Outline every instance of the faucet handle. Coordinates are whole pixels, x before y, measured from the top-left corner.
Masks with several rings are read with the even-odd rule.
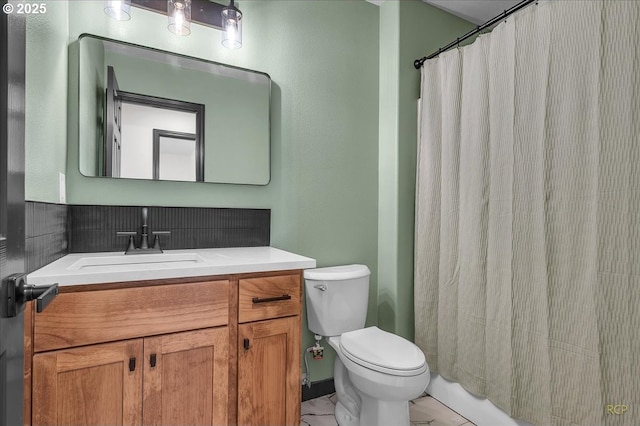
[[[135,250],[135,243],[134,238],[137,234],[137,232],[133,231],[117,231],[116,234],[118,236],[127,236],[129,237],[128,246],[125,252],[125,254],[129,253]]]
[[[159,239],[159,235],[167,235],[171,234],[171,231],[151,231],[154,236],[153,249],[162,252],[162,250],[160,247]]]

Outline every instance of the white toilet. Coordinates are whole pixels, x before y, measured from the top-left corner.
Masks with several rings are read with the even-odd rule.
[[[309,329],[317,335],[325,337],[338,355],[335,360],[334,377],[337,399],[335,415],[340,426],[406,426],[410,424],[408,401],[421,395],[427,387],[430,377],[428,366],[423,353],[415,344],[399,336],[383,331],[376,327],[364,328],[367,311],[370,270],[364,265],[347,265],[304,270],[308,323]]]

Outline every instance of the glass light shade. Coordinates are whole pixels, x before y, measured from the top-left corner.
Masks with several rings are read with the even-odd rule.
[[[222,23],[223,27],[222,38],[222,45],[227,48],[232,49],[237,49],[242,47],[242,13],[232,4],[222,10]]]
[[[168,27],[169,31],[175,34],[185,36],[190,35],[191,15],[191,0],[167,0]]]
[[[131,0],[104,0],[104,11],[107,15],[116,20],[121,21],[126,21],[131,19],[130,11],[131,5]]]

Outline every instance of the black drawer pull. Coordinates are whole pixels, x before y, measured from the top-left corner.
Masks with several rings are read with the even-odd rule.
[[[153,368],[156,366],[157,359],[157,355],[155,354],[151,354],[150,357],[150,367]]]
[[[281,296],[268,298],[264,298],[254,297],[251,301],[255,304],[260,303],[264,303],[278,301],[290,300],[291,298],[290,294],[286,294]]]
[[[136,363],[136,359],[137,358],[133,357],[129,359],[129,371],[131,372],[135,371]]]

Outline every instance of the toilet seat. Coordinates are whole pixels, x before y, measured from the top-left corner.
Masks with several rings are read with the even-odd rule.
[[[344,356],[355,363],[375,371],[396,376],[413,376],[421,374],[427,369],[426,361],[423,353],[415,344],[399,336],[384,331],[374,326],[345,333],[340,336],[340,349]]]

